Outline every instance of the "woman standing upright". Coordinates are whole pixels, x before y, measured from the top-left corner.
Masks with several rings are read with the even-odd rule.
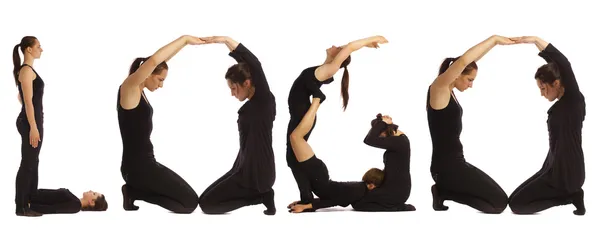
[[[176,173],[160,163],[155,159],[153,145],[150,139],[153,128],[153,108],[147,99],[143,90],[153,91],[162,87],[168,71],[167,61],[187,45],[194,45],[206,43],[197,37],[185,35],[162,47],[151,56],[146,58],[137,58],[130,67],[129,75],[119,87],[117,102],[118,121],[123,145],[121,172],[126,184],[122,186],[123,200],[123,209],[128,210],[139,210],[134,204],[134,200],[140,200],[160,206],[175,213],[192,213],[197,207],[197,194],[184,179]]]
[[[431,188],[433,199],[433,209],[437,211],[443,211],[449,208],[443,204],[444,200],[449,200],[466,205],[485,213],[500,213],[505,210],[508,200],[506,193],[495,181],[484,172],[467,162],[464,157],[460,135],[462,131],[462,108],[453,92],[455,88],[462,92],[471,87],[477,74],[478,68],[475,62],[482,58],[487,52],[497,45],[505,45],[514,44],[515,42],[505,37],[497,36],[492,36],[466,51],[462,56],[455,58],[448,58],[444,61],[434,82],[430,85],[427,96],[427,114],[433,150],[430,170],[435,183]]]
[[[16,125],[22,141],[21,148],[21,153],[22,157],[16,180],[16,192],[15,196],[16,210],[16,215],[21,216],[41,216],[42,214],[31,210],[28,205],[32,194],[36,192],[38,187],[38,176],[39,156],[42,144],[44,130],[43,125],[43,108],[44,82],[33,67],[34,60],[39,59],[43,51],[39,41],[36,37],[30,36],[25,36],[20,40],[22,41],[13,48],[13,58],[14,68],[13,73],[19,93],[19,97],[21,104],[21,110],[16,121]],[[22,65],[19,54],[19,50],[23,53],[24,59]]]

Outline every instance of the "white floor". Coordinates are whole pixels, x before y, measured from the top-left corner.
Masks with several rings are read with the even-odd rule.
[[[2,223],[4,229],[1,245],[16,245],[16,239],[27,243],[17,245],[83,245],[87,246],[154,245],[348,245],[430,245],[437,242],[447,245],[598,245],[597,237],[593,233],[597,231],[598,215],[593,211],[582,217],[572,215],[572,206],[559,207],[537,215],[525,216],[514,215],[508,211],[499,215],[485,215],[458,204],[447,202],[451,209],[446,212],[433,212],[429,206],[421,205],[417,212],[403,213],[365,213],[335,209],[316,213],[290,214],[284,209],[280,209],[278,215],[269,217],[262,215],[262,205],[244,208],[227,215],[203,215],[200,210],[190,215],[178,215],[169,213],[150,204],[140,203],[141,209],[136,212],[126,212],[113,205],[110,213],[98,213],[88,212],[75,215],[47,215],[37,218],[24,218],[3,214]]]

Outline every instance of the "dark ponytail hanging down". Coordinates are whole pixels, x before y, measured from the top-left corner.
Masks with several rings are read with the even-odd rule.
[[[147,58],[137,57],[133,62],[130,67],[129,74],[130,75],[134,73],[141,65],[144,62],[149,58],[145,57]]]
[[[347,67],[344,67],[344,71],[341,84],[341,93],[343,101],[343,110],[345,111],[347,107],[349,98],[349,91],[348,93],[349,87],[349,75]]]
[[[341,94],[343,101],[343,110],[345,111],[347,107],[349,99],[349,91],[348,93],[349,87],[349,75],[347,67],[351,62],[351,56],[348,56],[341,65],[340,68],[344,67],[344,71],[341,84]]]
[[[14,66],[13,71],[13,76],[14,76],[17,87],[19,83],[18,78],[18,74],[20,70],[21,66],[21,60],[19,54],[19,48],[24,55],[25,53],[26,48],[32,47],[36,44],[37,38],[34,36],[26,36],[22,38],[20,43],[14,46],[13,51],[13,62]]]
[[[21,66],[21,62],[20,57],[18,52],[20,47],[20,44],[16,44],[13,50],[13,63],[14,65],[13,74],[15,81],[15,85],[19,86],[18,85],[18,73]]]

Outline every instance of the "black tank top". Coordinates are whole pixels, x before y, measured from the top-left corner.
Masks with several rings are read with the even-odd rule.
[[[32,103],[33,103],[35,119],[37,124],[43,123],[43,99],[45,83],[39,75],[34,68],[27,64],[23,64],[17,73],[17,78],[20,72],[20,71],[24,66],[28,66],[32,69],[36,76],[36,77],[32,82],[33,90]],[[27,119],[26,113],[25,104],[26,103],[22,102],[21,110],[18,117]],[[17,85],[20,97],[23,101],[24,97],[22,87],[22,83],[17,83]]]
[[[462,131],[462,118],[463,110],[459,103],[453,98],[454,92],[450,97],[449,102],[446,108],[439,110],[433,109],[430,104],[430,89],[428,89],[427,98],[427,113],[429,129],[432,142],[433,153],[432,154],[432,165],[438,163],[458,162],[465,161],[463,153],[463,147],[460,139],[460,135]]]
[[[143,91],[142,92],[138,106],[132,109],[128,110],[123,109],[120,104],[120,86],[117,101],[118,120],[123,146],[123,157],[122,162],[124,163],[146,161],[155,161],[153,147],[153,145],[150,138],[153,127],[152,119],[153,113],[153,107],[144,99],[145,95]]]
[[[301,107],[300,111],[307,111],[311,104],[310,98],[311,94],[310,90],[308,88],[309,84],[314,84],[315,88],[320,88],[324,84],[329,84],[334,81],[333,77],[321,82],[315,77],[315,70],[320,66],[313,66],[303,70],[299,76],[294,81],[289,93],[288,98],[288,106],[292,112],[294,107]],[[299,110],[293,111],[295,112]]]

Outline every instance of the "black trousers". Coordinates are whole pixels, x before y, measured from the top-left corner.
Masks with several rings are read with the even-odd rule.
[[[137,162],[128,161],[122,165],[121,170],[130,197],[135,200],[140,200],[160,206],[175,213],[191,213],[196,209],[198,205],[197,201],[198,197],[194,189],[181,177],[175,172],[158,162],[149,160],[144,160]]]
[[[455,161],[457,162],[437,163],[432,163],[431,172],[440,196],[443,200],[449,200],[466,205],[485,213],[501,213],[506,209],[508,202],[508,197],[504,190],[491,177],[481,170],[465,161]]]
[[[290,135],[299,124],[308,109],[307,107],[306,111],[302,109],[297,109],[291,110],[290,116],[291,116],[287,131],[286,139],[287,143],[286,154],[286,158],[288,165],[292,172],[297,184],[300,195],[300,204],[308,204],[312,202],[314,198],[314,196],[312,192],[313,188],[311,186],[310,181],[304,172],[299,169],[299,164],[291,147],[290,139]],[[317,122],[317,116],[315,116],[315,120],[311,129],[304,137],[307,142]]]
[[[28,204],[31,198],[31,195],[37,191],[38,187],[38,178],[39,156],[44,140],[44,136],[43,121],[38,119],[36,121],[41,140],[38,144],[37,148],[32,147],[29,140],[30,126],[26,117],[18,117],[16,123],[18,131],[21,136],[21,162],[16,177],[16,185],[15,198],[16,210],[19,211],[28,208]]]
[[[509,197],[509,205],[512,211],[517,214],[533,214],[557,206],[565,205],[573,203],[573,199],[583,192],[583,190],[570,194],[563,189],[552,186],[548,176],[549,175],[550,167],[546,161],[541,170],[540,170],[520,185]]]
[[[237,175],[241,175],[233,168],[214,182],[208,187],[205,190],[198,199],[198,203],[202,211],[207,214],[222,214],[230,212],[246,206],[257,205],[263,203],[263,198],[269,193],[274,191],[272,189],[266,192],[262,193],[256,190],[242,186]]]

